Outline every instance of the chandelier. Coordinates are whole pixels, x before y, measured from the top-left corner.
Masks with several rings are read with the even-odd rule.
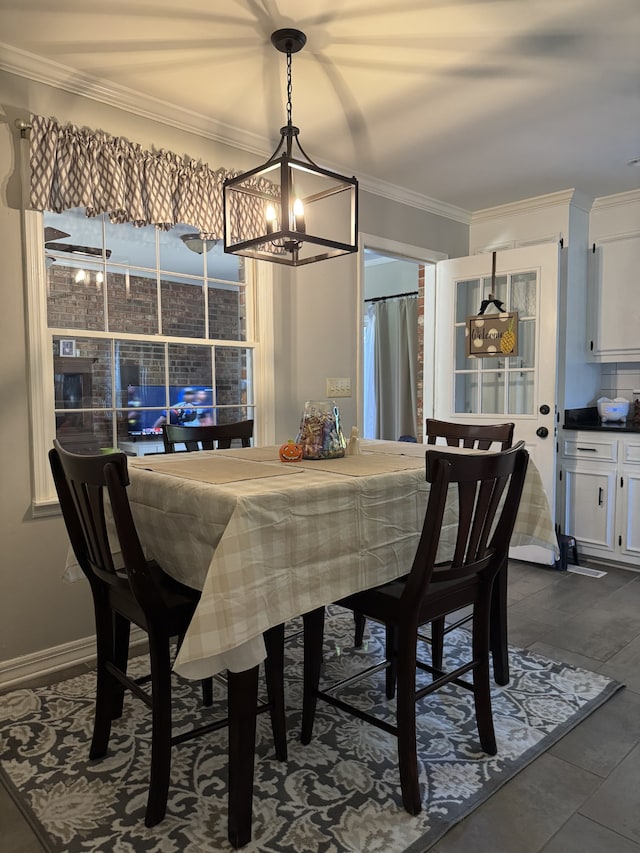
[[[299,141],[299,128],[292,124],[292,54],[301,50],[306,42],[306,35],[299,30],[287,28],[275,31],[271,36],[272,45],[287,56],[287,124],[280,129],[281,139],[271,157],[262,165],[248,172],[227,178],[223,186],[224,226],[224,252],[292,266],[299,266],[358,251],[358,183],[355,177],[346,177],[318,166],[306,154]],[[294,157],[294,143],[297,151]]]

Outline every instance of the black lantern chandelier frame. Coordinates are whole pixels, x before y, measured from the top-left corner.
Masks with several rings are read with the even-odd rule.
[[[259,259],[295,267],[358,251],[358,180],[354,177],[347,177],[318,166],[306,153],[300,144],[299,129],[292,123],[292,54],[301,50],[306,42],[306,35],[297,29],[286,28],[275,31],[271,36],[272,44],[287,56],[287,124],[280,129],[281,139],[271,157],[259,167],[223,181],[224,252]],[[294,156],[294,142],[299,156]]]

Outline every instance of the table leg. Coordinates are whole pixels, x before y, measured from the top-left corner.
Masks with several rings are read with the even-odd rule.
[[[238,673],[228,672],[228,703],[229,733],[228,838],[234,848],[239,848],[251,841],[252,804],[255,750],[257,699],[258,692],[258,666]]]
[[[493,585],[491,602],[490,643],[493,660],[494,679],[498,685],[506,685],[510,679],[507,638],[507,597],[508,559],[505,558],[504,564],[498,572]]]

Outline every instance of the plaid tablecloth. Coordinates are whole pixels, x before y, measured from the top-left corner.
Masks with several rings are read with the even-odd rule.
[[[361,456],[314,462],[280,463],[276,447],[203,452],[174,456],[130,459],[130,501],[145,551],[176,579],[203,592],[174,668],[188,678],[201,678],[226,669],[240,671],[258,664],[265,656],[262,633],[268,628],[347,595],[387,581],[409,571],[426,509],[428,486],[425,480],[425,446],[391,442],[363,442]],[[557,552],[557,542],[547,499],[536,467],[530,462],[513,544],[537,544]]]

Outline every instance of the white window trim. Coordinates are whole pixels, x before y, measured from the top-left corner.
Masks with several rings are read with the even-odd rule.
[[[53,373],[53,355],[48,343],[45,258],[42,248],[43,218],[41,212],[26,210],[24,214],[24,248],[27,302],[29,404],[32,457],[32,513],[34,517],[59,513],[58,502],[48,462],[48,452],[55,438],[54,387],[52,379]]]
[[[30,436],[32,455],[32,517],[38,517],[59,514],[59,507],[48,460],[48,453],[55,437],[55,406],[53,376],[53,355],[49,340],[46,293],[47,281],[44,252],[42,248],[43,216],[40,211],[23,210],[23,226],[27,320],[27,336]],[[254,433],[256,445],[272,444],[275,439],[273,302],[273,267],[267,263],[246,261],[246,294],[248,318],[247,337],[252,341],[255,401],[257,417]]]

